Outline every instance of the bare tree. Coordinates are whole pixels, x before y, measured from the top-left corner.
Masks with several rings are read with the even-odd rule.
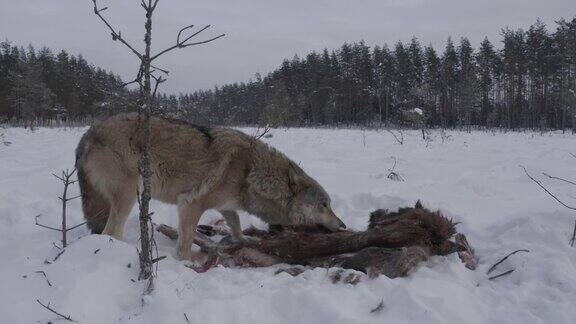
[[[67,232],[81,226],[85,224],[86,222],[81,223],[69,228],[67,226],[67,205],[69,201],[79,198],[81,196],[68,197],[68,189],[70,185],[76,183],[78,180],[72,180],[72,176],[76,173],[76,169],[70,172],[68,169],[64,171],[63,170],[61,176],[54,174],[52,175],[63,182],[64,187],[62,195],[58,197],[61,202],[62,206],[61,224],[61,228],[57,228],[45,225],[38,222],[38,218],[42,215],[37,215],[35,218],[35,224],[41,227],[56,231],[61,232],[62,236],[61,242],[62,244],[62,249],[66,248],[67,244]]]
[[[175,44],[155,54],[151,54],[152,34],[152,18],[159,0],[141,0],[140,4],[146,14],[144,41],[145,48],[143,52],[139,51],[122,36],[121,32],[116,30],[101,14],[107,7],[99,8],[96,0],[92,0],[94,13],[108,28],[114,41],[119,41],[135,55],[140,62],[140,66],[136,78],[124,85],[135,83],[139,84],[139,101],[138,106],[140,135],[142,140],[141,155],[139,163],[139,170],[143,180],[143,189],[139,196],[140,240],[141,244],[140,257],[140,280],[149,280],[145,293],[150,293],[153,289],[153,273],[152,242],[150,237],[151,215],[149,208],[149,203],[151,199],[151,175],[149,146],[150,142],[150,120],[153,113],[158,86],[165,81],[162,75],[158,76],[154,73],[161,73],[168,76],[169,71],[156,67],[151,63],[159,57],[173,50],[208,43],[224,36],[223,34],[200,41],[192,41],[200,34],[210,27],[208,24],[187,36],[183,34],[194,30],[194,25],[189,25],[181,28],[177,35]],[[152,80],[156,81],[152,88]]]

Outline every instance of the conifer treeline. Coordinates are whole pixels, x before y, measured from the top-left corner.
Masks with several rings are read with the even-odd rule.
[[[382,122],[395,124],[410,123],[410,112],[417,108],[423,109],[425,121],[432,126],[459,127],[472,125],[513,128],[542,128],[565,129],[576,125],[576,17],[570,21],[560,20],[552,33],[539,20],[526,31],[506,29],[502,30],[502,45],[495,45],[485,38],[478,49],[473,49],[468,39],[462,37],[456,44],[449,38],[441,54],[430,46],[423,47],[416,37],[408,43],[397,42],[392,48],[385,45],[371,48],[362,43],[344,44],[339,50],[308,53],[306,57],[283,61],[282,66],[265,77],[246,83],[237,83],[172,99],[191,120],[221,124],[252,124],[267,122],[295,125],[364,125]]]
[[[501,43],[495,45],[486,38],[476,50],[465,37],[453,42],[450,37],[440,53],[430,46],[423,46],[415,37],[408,43],[397,42],[393,47],[381,46],[369,47],[363,43],[345,44],[337,50],[310,53],[304,58],[285,60],[279,68],[264,77],[259,76],[247,83],[236,83],[188,94],[160,96],[159,102],[162,112],[200,124],[241,125],[266,123],[291,126],[392,124],[409,125],[414,123],[414,112],[417,107],[424,113],[417,122],[439,127],[460,127],[481,126],[511,128],[544,128],[559,129],[576,128],[576,17],[570,21],[559,20],[552,32],[539,20],[527,30],[503,29]],[[0,118],[50,118],[54,116],[73,118],[106,114],[127,110],[137,95],[121,88],[122,81],[115,75],[90,65],[81,57],[70,56],[64,50],[55,56],[46,48],[38,52],[15,47],[6,42],[0,44]]]
[[[9,41],[0,42],[0,120],[9,120],[13,121],[49,119],[54,118],[75,119],[114,111],[119,106],[125,106],[129,96],[128,91],[123,90],[121,79],[115,74],[105,71],[90,64],[81,56],[76,57],[62,51],[56,55],[49,49],[45,47],[38,51],[31,46],[26,49],[20,47],[12,46]]]

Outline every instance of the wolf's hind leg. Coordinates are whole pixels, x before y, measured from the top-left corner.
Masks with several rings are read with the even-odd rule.
[[[117,190],[111,194],[111,204],[109,216],[105,227],[102,234],[107,234],[121,241],[123,234],[124,226],[129,215],[137,198],[137,194],[136,185],[132,186],[127,185],[119,190]]]
[[[244,240],[244,236],[243,235],[241,226],[239,216],[237,212],[232,210],[227,210],[223,211],[220,211],[229,227],[231,228],[232,234],[232,239],[238,241]]]
[[[200,218],[204,211],[198,204],[192,203],[182,203],[178,205],[179,216],[177,250],[177,258],[181,260],[198,261],[201,256],[193,253],[191,248],[194,238],[196,228]]]

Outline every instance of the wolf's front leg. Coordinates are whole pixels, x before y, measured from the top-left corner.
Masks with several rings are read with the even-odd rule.
[[[191,203],[183,203],[178,205],[179,216],[177,250],[176,252],[178,260],[186,260],[194,262],[201,260],[201,254],[197,253],[193,253],[191,248],[193,243],[196,228],[200,218],[204,211],[197,204]]]

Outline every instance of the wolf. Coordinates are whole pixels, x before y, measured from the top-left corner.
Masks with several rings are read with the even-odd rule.
[[[167,203],[177,205],[179,218],[176,257],[182,260],[199,260],[199,254],[191,251],[196,227],[203,213],[210,208],[219,211],[232,229],[233,239],[244,240],[237,211],[245,211],[272,225],[321,225],[332,231],[345,228],[345,224],[333,213],[329,196],[322,186],[286,156],[265,143],[240,131],[226,128],[207,128],[180,121],[152,116],[150,123],[151,198]],[[84,216],[91,231],[122,239],[124,225],[142,187],[139,165],[143,150],[143,121],[136,113],[129,113],[113,116],[92,126],[82,137],[76,149],[76,163]]]

